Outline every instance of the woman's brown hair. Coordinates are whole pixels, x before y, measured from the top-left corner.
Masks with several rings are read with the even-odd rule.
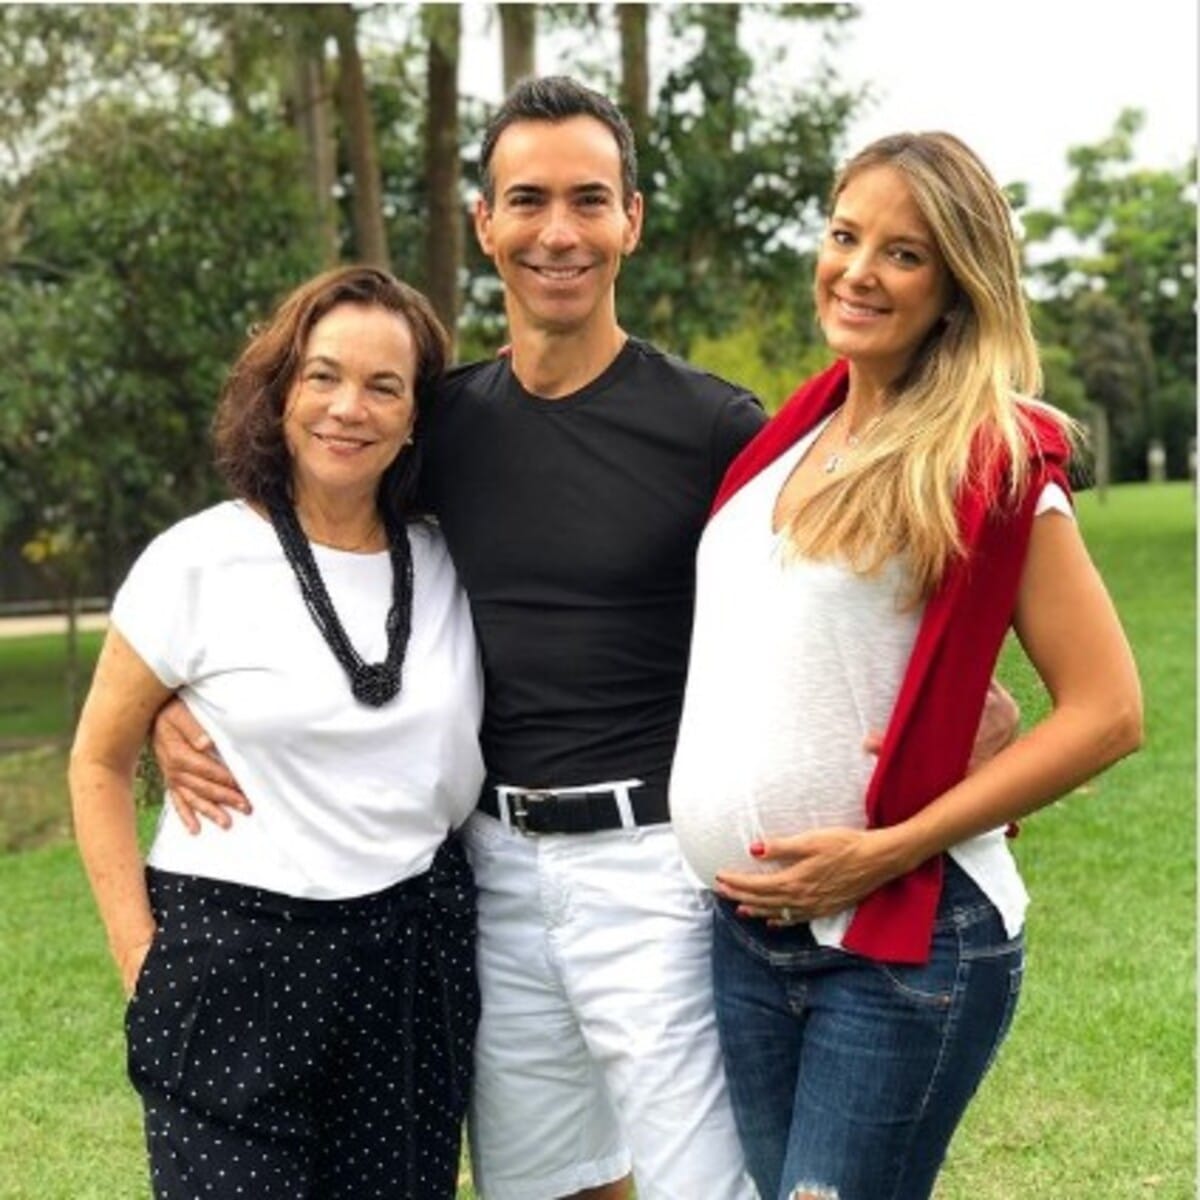
[[[238,497],[267,506],[291,499],[291,459],[283,434],[284,409],[313,327],[339,304],[381,308],[402,317],[411,331],[417,356],[412,444],[389,465],[380,482],[377,502],[381,511],[402,518],[412,504],[420,463],[424,418],[434,400],[436,384],[445,370],[449,349],[448,336],[425,296],[379,268],[359,265],[331,269],[299,286],[280,303],[268,321],[253,331],[250,340],[231,369],[221,393],[213,422],[216,467]]]

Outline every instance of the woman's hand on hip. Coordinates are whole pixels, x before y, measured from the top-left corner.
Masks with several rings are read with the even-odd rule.
[[[156,715],[151,732],[151,747],[169,790],[171,803],[187,829],[195,835],[200,829],[200,815],[224,829],[230,825],[229,809],[244,813],[250,813],[250,805],[233,776],[218,756],[211,740],[197,720],[181,701],[173,699]]]

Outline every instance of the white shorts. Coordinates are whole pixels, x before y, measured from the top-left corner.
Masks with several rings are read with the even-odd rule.
[[[469,1130],[476,1189],[483,1200],[550,1200],[621,1178],[632,1167],[640,1200],[754,1200],[756,1193],[745,1172],[727,1094],[713,1009],[711,982],[711,910],[708,898],[686,876],[674,834],[668,825],[593,833],[527,837],[478,812],[467,823],[465,840],[479,889],[479,974],[482,1002]]]

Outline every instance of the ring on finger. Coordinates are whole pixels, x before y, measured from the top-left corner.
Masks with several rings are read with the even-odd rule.
[[[780,914],[780,919],[783,924],[791,924],[793,921],[793,915],[789,906],[785,905],[781,907]]]

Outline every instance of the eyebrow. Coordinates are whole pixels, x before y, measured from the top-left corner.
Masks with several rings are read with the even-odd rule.
[[[531,196],[540,197],[548,194],[551,189],[543,184],[518,182],[507,187],[502,194],[505,199],[521,196]],[[600,180],[574,185],[567,189],[571,196],[602,194],[608,196],[616,196],[616,189],[608,183]]]
[[[302,364],[303,369],[315,364],[325,365],[337,369],[341,369],[341,362],[327,355],[315,354],[307,357]],[[373,380],[390,379],[396,381],[403,389],[407,386],[404,376],[399,372],[389,369],[372,372],[369,378]]]
[[[901,233],[886,239],[891,242],[903,242],[919,246],[928,250],[933,248],[933,242],[917,234]],[[839,215],[835,212],[830,219],[831,224],[839,224],[849,227],[855,231],[861,230],[861,225],[852,218],[843,215]]]

